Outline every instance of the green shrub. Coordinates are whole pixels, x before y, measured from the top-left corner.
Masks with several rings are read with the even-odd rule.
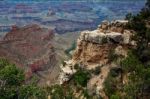
[[[4,59],[0,59],[0,98],[3,99],[25,99],[23,98],[28,99],[43,99],[45,98],[45,94],[43,93],[45,93],[42,88],[40,88],[35,85],[27,85],[24,83],[25,79],[25,76],[23,71],[15,66],[15,65],[10,63],[6,60]]]
[[[49,95],[50,93],[51,99],[61,99],[65,97],[64,95],[63,88],[59,85],[53,85],[55,86],[47,87],[47,91]]]
[[[60,85],[54,85],[50,87],[46,87],[48,88],[46,89],[49,96],[50,94],[51,98],[52,99],[76,99],[73,93],[73,89],[68,85],[64,86]]]
[[[79,70],[74,74],[73,78],[75,82],[79,85],[83,87],[86,87],[87,83],[90,78],[90,73],[84,70],[81,69]]]
[[[0,80],[5,81],[6,81],[6,84],[10,86],[17,86],[22,84],[25,78],[24,75],[23,71],[16,67],[14,64],[4,63],[3,66],[4,67],[0,69]]]
[[[107,96],[109,97],[114,94],[115,94],[115,93],[117,90],[116,86],[116,82],[114,78],[110,75],[109,75],[105,81],[104,84],[105,87],[104,90]]]
[[[21,99],[27,98],[32,99],[45,99],[46,98],[46,94],[45,90],[41,88],[36,86],[37,85],[24,85],[26,86],[21,86],[19,89],[19,96],[17,96]]]
[[[125,71],[127,72],[134,71],[139,64],[142,64],[140,62],[135,55],[131,52],[129,52],[127,57],[123,60],[120,62],[121,68]]]
[[[6,66],[10,64],[7,59],[0,58],[0,69],[2,69]]]
[[[119,95],[115,94],[113,95],[111,95],[110,99],[121,99]]]

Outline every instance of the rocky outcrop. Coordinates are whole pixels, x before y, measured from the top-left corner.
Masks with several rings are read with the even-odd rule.
[[[101,25],[98,26],[98,28],[101,32],[105,33],[116,32],[123,33],[125,25],[129,22],[125,20],[117,20],[110,22],[106,20],[104,21],[103,21]]]
[[[132,45],[131,37],[132,35],[131,31],[127,30],[124,29],[124,24],[125,26],[126,21],[116,21],[111,23],[107,22],[103,23],[102,24],[97,30],[91,31],[85,31],[81,32],[81,34],[77,42],[77,47],[73,56],[73,59],[79,62],[83,63],[87,65],[95,63],[98,64],[96,63],[102,64],[106,64],[108,60],[108,55],[110,51],[110,50],[115,49],[118,45],[125,46]],[[122,31],[117,30],[118,28],[122,28]],[[116,29],[116,31],[111,29],[115,27]],[[103,32],[104,31],[106,32]]]
[[[46,79],[44,82],[45,83],[48,78],[49,79],[53,78],[50,73],[50,72],[54,71],[53,70],[56,66],[57,61],[55,57],[56,56],[52,43],[51,43],[54,36],[54,34],[52,30],[47,30],[49,29],[42,28],[37,25],[27,25],[29,26],[21,27],[21,28],[14,26],[12,26],[12,30],[4,36],[0,42],[0,57],[2,57],[6,58],[10,60],[14,63],[19,67],[25,70],[26,74],[26,78],[30,78],[33,74],[35,74],[41,79]],[[48,75],[49,77],[46,76]]]
[[[104,33],[99,31],[100,30],[95,30],[93,31],[85,31],[81,32],[81,36],[79,37],[79,41],[83,41],[95,43],[99,44],[110,43],[116,43],[114,42],[118,43],[122,43],[123,42],[123,38],[122,34],[116,32],[112,32],[107,34]]]
[[[67,82],[76,71],[75,67],[74,69],[75,62],[74,64],[73,60],[68,60],[70,61],[64,61],[64,65],[63,63],[60,67],[61,67],[61,72],[59,78],[59,84],[64,84],[62,83]]]
[[[71,60],[67,62],[66,62],[65,66],[62,66],[62,71],[60,75],[60,84],[69,80],[72,75],[76,72],[74,69],[74,64],[80,64],[85,67],[82,68],[91,69],[92,69],[96,67],[97,66],[101,66],[101,74],[97,76],[93,76],[90,80],[88,84],[88,89],[94,88],[96,89],[96,93],[100,93],[102,95],[100,96],[105,96],[103,90],[104,87],[103,84],[109,72],[112,67],[117,67],[117,65],[109,62],[111,54],[114,54],[118,56],[125,57],[127,56],[127,53],[128,47],[132,46],[135,44],[131,39],[132,35],[133,35],[132,31],[128,30],[127,30],[124,28],[127,23],[127,21],[123,20],[118,20],[111,22],[105,21],[100,25],[99,25],[98,29],[91,31],[82,31],[77,41],[77,46],[75,50]]]

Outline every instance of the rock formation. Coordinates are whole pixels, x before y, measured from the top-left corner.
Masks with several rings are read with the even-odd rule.
[[[45,82],[40,82],[43,83],[44,83],[49,79],[55,78],[54,73],[52,77],[50,73],[52,72],[56,65],[57,61],[55,57],[56,54],[55,53],[53,46],[51,42],[53,38],[54,34],[52,30],[44,29],[46,28],[41,28],[37,25],[30,25],[23,27],[19,28],[15,26],[12,26],[12,30],[4,36],[0,42],[0,57],[3,57],[9,60],[10,60],[19,67],[25,70],[27,79],[31,77],[35,73],[37,77],[41,77],[39,78]],[[44,78],[45,80],[45,81],[43,80]]]
[[[100,31],[105,33],[116,32],[123,33],[125,25],[129,22],[125,20],[117,20],[113,21],[110,23],[109,21],[105,20],[104,20],[101,25],[98,26],[98,27]]]
[[[117,67],[117,65],[113,63],[109,63],[109,56],[111,51],[113,50],[113,54],[117,54],[115,55],[126,57],[128,47],[133,46],[135,43],[134,44],[132,40],[131,42],[132,33],[133,35],[132,31],[128,30],[127,30],[124,28],[127,22],[128,21],[122,20],[118,20],[111,22],[111,23],[107,21],[103,21],[101,25],[99,25],[98,29],[91,31],[83,31],[77,41],[77,46],[71,60],[70,59],[69,64],[67,61],[64,67],[62,67],[62,71],[60,75],[61,75],[60,80],[61,84],[66,81],[72,76],[75,71],[73,71],[68,74],[68,70],[71,71],[75,64],[82,64],[83,67],[87,69],[92,69],[98,66],[102,66],[101,69],[102,70],[100,75],[91,78],[91,79],[88,84],[88,86],[89,90],[95,86],[96,84],[96,92],[101,94],[101,96],[105,97],[102,90],[103,90],[103,84],[109,72],[112,67]],[[65,69],[63,68],[71,68],[69,69]],[[63,79],[63,75],[64,77],[66,79]]]
[[[117,46],[122,45],[122,46],[127,45],[131,45],[131,38],[132,34],[131,31],[127,30],[124,29],[124,23],[125,25],[126,21],[121,21],[121,22],[116,21],[111,23],[107,22],[103,23],[102,24],[97,30],[91,31],[85,31],[81,32],[81,34],[77,42],[77,47],[73,56],[73,60],[80,61],[80,62],[88,65],[94,63],[104,64],[107,63],[108,59],[108,55],[110,51],[111,50],[116,48]],[[112,28],[115,28],[113,31]]]

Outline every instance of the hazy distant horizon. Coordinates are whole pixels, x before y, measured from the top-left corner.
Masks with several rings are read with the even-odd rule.
[[[70,32],[79,31],[87,29],[92,29],[96,28],[98,24],[100,24],[102,20],[107,20],[124,19],[124,18],[127,13],[131,13],[135,14],[138,13],[145,3],[145,0],[128,0],[124,1],[120,0],[1,0],[0,3],[0,34],[8,32],[10,30],[12,23],[13,25],[22,26],[32,24],[37,24],[41,26],[54,28],[58,33],[63,33]]]
[[[126,1],[118,0],[1,0],[0,2],[23,2],[21,3],[26,2],[59,2],[57,1],[61,2],[65,2],[63,1],[67,2],[65,1],[70,2],[106,2],[104,1],[109,2],[109,1],[113,2],[117,1],[124,2],[129,2],[127,1],[133,2],[131,1],[136,2],[137,1],[137,2],[141,1],[141,2],[145,1],[143,2],[147,1],[145,0],[140,1],[142,0],[124,0]]]

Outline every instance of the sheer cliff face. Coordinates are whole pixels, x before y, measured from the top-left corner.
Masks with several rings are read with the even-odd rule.
[[[53,71],[53,68],[55,68],[57,62],[55,56],[55,52],[52,44],[51,44],[54,34],[52,30],[44,29],[46,28],[41,28],[37,25],[30,25],[20,28],[15,27],[17,26],[13,26],[11,31],[5,35],[5,36],[1,42],[0,40],[0,56],[8,59],[14,63],[21,68],[25,69],[27,79],[28,78],[29,78],[34,74],[38,74],[38,77],[45,77],[46,74],[41,71]],[[39,74],[40,72],[43,76],[41,76]]]
[[[131,41],[130,40],[131,35],[130,31],[124,29],[124,27],[126,23],[126,21],[118,21],[120,20],[110,23],[106,21],[105,21],[101,24],[97,30],[91,31],[85,31],[81,32],[81,34],[77,42],[77,47],[73,56],[73,60],[77,61],[78,62],[84,63],[85,65],[100,64],[106,64],[108,61],[108,56],[110,52],[111,49],[115,50],[118,46],[122,46],[123,47],[129,45],[130,45]],[[125,53],[120,53],[123,54]]]
[[[114,48],[116,46],[114,45],[106,45],[108,44],[100,45],[95,43],[83,41],[82,41],[78,43],[78,47],[74,54],[73,59],[82,63],[87,64],[85,65],[100,64],[105,64],[108,60],[108,56],[110,49]]]

